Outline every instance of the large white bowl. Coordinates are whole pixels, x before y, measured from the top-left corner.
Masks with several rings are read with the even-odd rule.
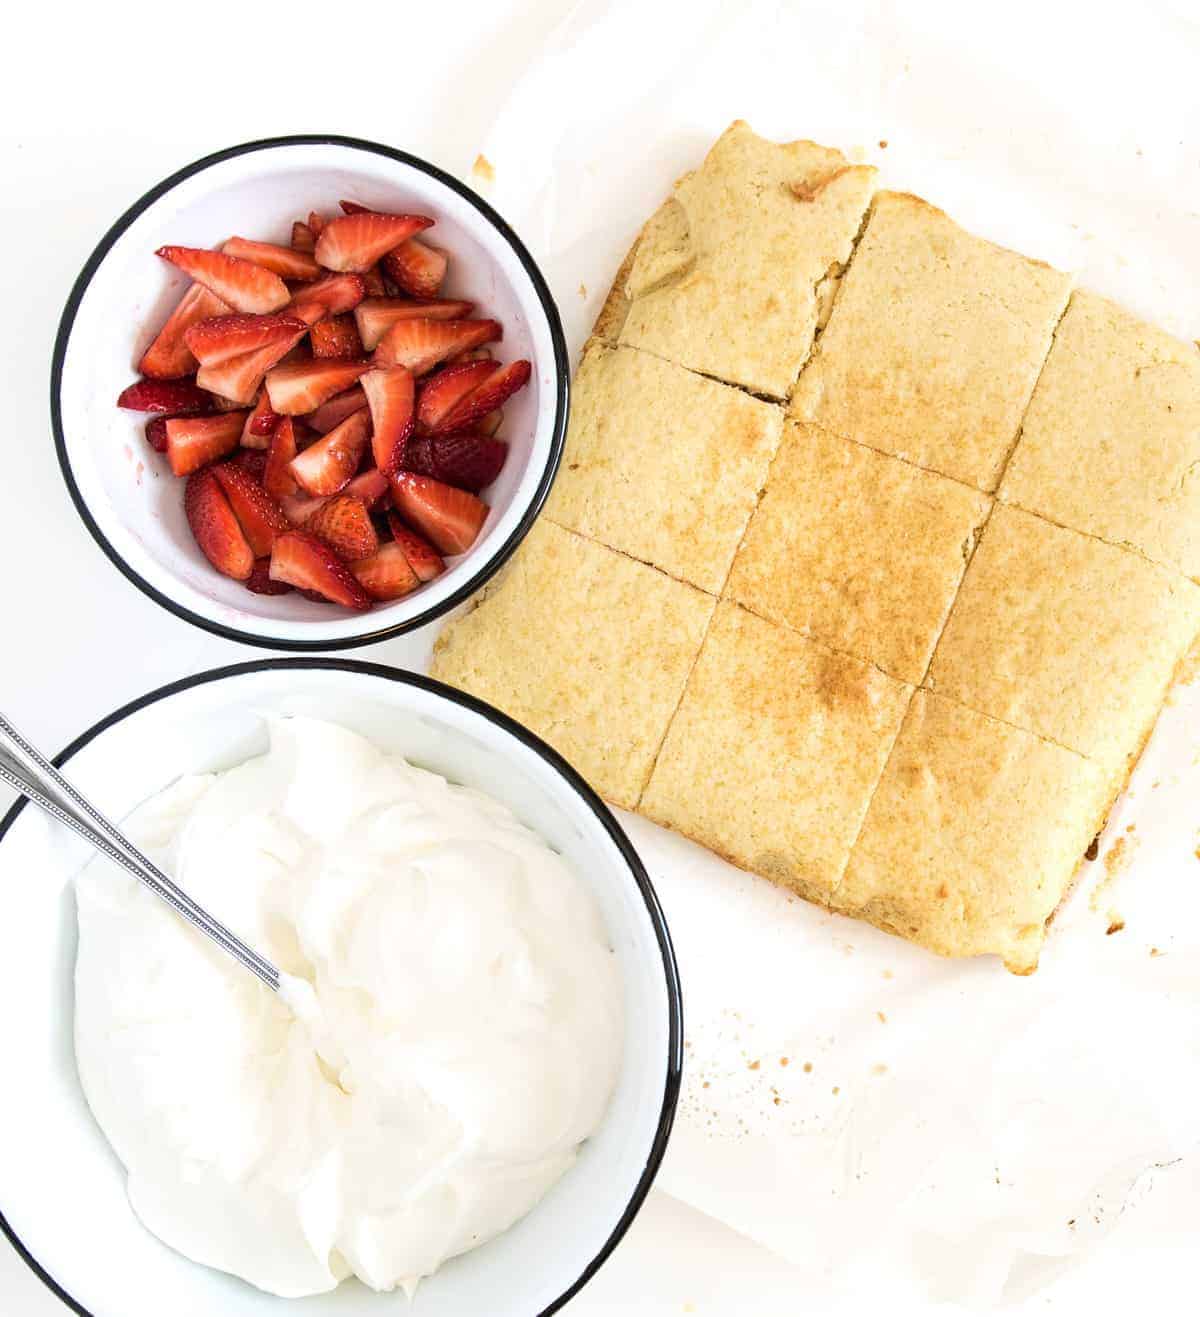
[[[453,1260],[420,1288],[409,1310],[416,1317],[530,1317],[555,1311],[593,1274],[631,1223],[656,1173],[672,1123],[681,1072],[681,1003],[676,967],[662,914],[641,863],[611,813],[570,767],[534,736],[488,706],[422,677],[346,660],[304,658],[266,660],[215,670],[160,689],[120,709],[85,733],[57,758],[71,779],[114,819],[184,773],[230,767],[267,748],[262,712],[306,713],[339,722],[421,765],[494,795],[561,852],[596,894],[622,970],[627,1031],[620,1080],[604,1123],[572,1168],[526,1218],[489,1244]],[[54,1292],[84,1317],[263,1317],[293,1309],[307,1317],[375,1317],[407,1311],[403,1297],[377,1295],[352,1280],[330,1295],[288,1303],[181,1257],[144,1230],[127,1204],[123,1170],[91,1116],[77,1078],[72,1038],[76,922],[72,877],[90,856],[86,845],[33,807],[17,805],[0,824],[0,880],[9,913],[0,923],[0,998],[5,1004],[5,1081],[0,1090],[0,1226]]]
[[[166,179],[132,206],[105,235],[79,276],[62,317],[53,358],[50,407],[58,454],[70,493],[85,523],[113,563],[150,597],[185,619],[229,638],[277,649],[331,650],[386,639],[434,620],[483,584],[515,549],[544,504],[560,460],[567,418],[569,363],[558,310],[530,254],[501,217],[469,189],[431,164],[386,146],[342,137],[298,136],[248,143],[205,157]],[[153,253],[163,244],[211,247],[233,234],[288,243],[292,221],[313,209],[336,214],[342,196],[381,209],[434,215],[436,242],[452,254],[446,294],[475,300],[478,310],[505,325],[497,355],[501,360],[529,359],[534,367],[530,384],[506,404],[502,436],[510,445],[505,468],[485,496],[492,508],[479,539],[444,575],[405,598],[356,615],[293,594],[260,596],[214,571],[195,545],[183,513],[181,485],[144,439],[144,416],[116,409],[116,397],[136,376],[135,364],[189,281]]]

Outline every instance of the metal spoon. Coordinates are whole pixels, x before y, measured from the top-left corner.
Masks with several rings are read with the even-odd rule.
[[[0,779],[68,827],[140,881],[274,991],[281,991],[280,971],[210,915],[124,837],[122,833],[93,806],[0,713]]]

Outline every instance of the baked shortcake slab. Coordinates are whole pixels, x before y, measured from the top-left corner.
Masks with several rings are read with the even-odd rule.
[[[831,434],[813,425],[789,423],[763,495],[735,561],[725,594],[755,612],[799,630],[836,649],[878,665],[895,678],[914,684],[921,683],[991,500],[968,487]]]
[[[834,900],[836,907],[948,956],[999,954],[1009,969],[1023,974],[1035,969],[1047,923],[1068,890],[1085,851],[1102,824],[1112,793],[1102,768],[1081,756],[927,691],[914,695]]]
[[[562,466],[545,513],[553,520],[713,593],[720,591],[764,481],[782,429],[782,409],[643,352],[593,343],[586,351],[574,382],[570,424]]]
[[[853,260],[842,279],[832,313],[792,400],[791,415],[988,492],[995,490],[1071,289],[1070,276],[968,233],[937,208],[910,194],[883,192],[877,196]]]
[[[639,807],[642,814],[698,841],[733,862],[818,901],[827,902],[839,880],[911,692],[872,666],[843,656],[727,602],[720,603]]]
[[[444,629],[436,644],[430,674],[498,706],[550,743],[608,799],[631,809],[637,803],[713,611],[714,599],[649,567],[542,519],[533,528],[513,560],[467,612]]]
[[[1182,342],[1094,293],[1080,290],[1072,297],[1028,409],[1021,436],[1000,489],[1001,499],[1116,544],[1131,546],[1149,558],[1200,580],[1200,354],[1194,344]]]
[[[624,289],[627,301],[619,342],[647,350],[679,365],[774,398],[787,398],[811,349],[818,322],[821,284],[848,260],[874,187],[874,168],[850,164],[840,152],[805,141],[777,144],[756,136],[746,124],[738,120],[715,143],[701,167],[678,182],[670,199],[643,229]]]

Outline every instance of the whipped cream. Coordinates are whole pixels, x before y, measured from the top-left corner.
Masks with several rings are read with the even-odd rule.
[[[101,860],[78,877],[79,948],[76,972],[76,1056],[88,1104],[128,1173],[129,1200],[145,1227],[179,1252],[282,1297],[327,1293],[352,1274],[379,1292],[413,1285],[448,1259],[492,1238],[527,1213],[574,1162],[579,1146],[601,1122],[617,1078],[623,1029],[620,983],[614,956],[592,895],[556,852],[494,800],[382,754],[361,737],[331,724],[294,717],[270,722],[270,752],[225,773],[184,778],[140,808],[126,823],[129,836],[198,900],[290,976],[274,995],[135,881]]]

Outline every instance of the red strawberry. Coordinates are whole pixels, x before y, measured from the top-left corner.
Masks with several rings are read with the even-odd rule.
[[[326,221],[317,211],[310,211],[307,224],[315,239],[319,237],[324,227]]]
[[[295,221],[292,226],[291,245],[295,251],[312,254],[315,246],[315,237],[310,227],[302,221]]]
[[[503,411],[497,408],[479,420],[475,427],[478,433],[488,436],[495,436],[503,421]]]
[[[432,224],[433,220],[425,216],[388,214],[368,210],[331,219],[325,225],[316,243],[315,258],[321,265],[330,270],[360,272],[368,270],[388,252]]]
[[[367,610],[371,604],[370,597],[347,567],[321,539],[305,531],[294,530],[278,536],[271,557],[270,576],[272,580],[284,582],[303,590],[313,591],[330,601],[355,610]]]
[[[419,376],[448,357],[460,352],[500,338],[503,328],[495,320],[434,320],[427,318],[399,320],[387,332],[375,350],[374,361],[379,365],[404,365]]]
[[[213,409],[213,399],[191,379],[142,379],[125,388],[117,399],[117,407],[127,410],[175,415],[211,413]]]
[[[266,377],[266,387],[272,408],[283,415],[302,415],[314,410],[324,402],[353,385],[372,366],[365,362],[314,361],[275,367]]]
[[[456,365],[493,360],[493,353],[488,347],[482,347],[459,353],[447,360],[447,365]]]
[[[423,381],[417,401],[417,428],[426,431],[435,429],[448,412],[476,388],[500,369],[493,361],[481,361],[448,366]]]
[[[151,418],[145,425],[145,432],[146,440],[156,452],[165,453],[167,446],[166,431],[167,417],[160,414]]]
[[[364,410],[353,414],[340,425],[299,454],[290,464],[290,472],[303,489],[314,495],[329,495],[339,492],[356,472],[367,444],[371,427],[369,414]]]
[[[233,406],[242,406],[254,402],[267,372],[281,360],[307,330],[302,326],[300,330],[294,331],[292,339],[240,354],[218,363],[202,366],[196,380],[205,387],[234,399]]]
[[[395,543],[385,543],[372,555],[352,564],[352,572],[367,594],[377,601],[390,601],[404,596],[418,588],[420,581],[399,544]]]
[[[531,366],[527,360],[519,360],[503,367],[491,375],[449,410],[430,429],[440,433],[451,433],[467,429],[483,417],[500,407],[509,397],[527,384],[531,375]]]
[[[365,286],[361,277],[356,274],[327,276],[299,290],[286,309],[287,313],[302,319],[310,326],[326,317],[345,313],[354,309],[365,295]]]
[[[405,444],[414,426],[414,381],[410,371],[401,366],[384,369],[374,369],[363,375],[360,383],[368,402],[373,429],[372,448],[377,468],[387,476],[400,467]]]
[[[308,329],[305,322],[295,317],[280,314],[264,315],[232,314],[205,319],[190,327],[184,336],[187,346],[202,365],[218,364],[231,358],[264,348],[286,344],[282,351],[290,349]]]
[[[230,463],[225,463],[213,468],[213,473],[220,484],[256,558],[269,555],[277,534],[290,528],[290,524],[279,505],[251,476],[239,467]]]
[[[379,548],[378,539],[367,508],[361,500],[345,493],[328,498],[307,520],[306,529],[327,542],[344,561],[351,563],[371,556]]]
[[[349,360],[363,357],[363,348],[353,316],[340,315],[324,319],[313,325],[309,335],[314,358]]]
[[[433,547],[423,537],[406,525],[393,511],[388,516],[388,522],[395,541],[402,549],[410,565],[420,581],[428,582],[445,570],[445,563]]]
[[[344,199],[341,199],[338,204],[345,215],[352,215],[357,214],[370,213],[370,208],[360,203]]]
[[[353,478],[346,486],[343,492],[362,501],[369,510],[374,510],[391,490],[388,480],[378,468],[370,467]]]
[[[391,478],[393,500],[400,515],[425,535],[442,554],[453,555],[464,553],[475,542],[487,516],[489,506],[472,494],[452,487],[433,478],[402,471]]]
[[[467,301],[443,299],[406,299],[371,296],[357,306],[354,313],[364,348],[373,349],[391,326],[399,320],[421,318],[441,320],[466,318],[470,313],[474,304]]]
[[[252,572],[254,560],[251,550],[226,497],[213,472],[205,469],[188,478],[184,496],[185,515],[194,537],[202,552],[217,571],[236,579],[246,580]]]
[[[423,435],[413,437],[406,446],[402,460],[403,468],[421,475],[427,475],[461,489],[477,492],[493,482],[499,474],[507,455],[507,444],[482,435],[460,433],[452,435]]]
[[[238,446],[245,419],[245,412],[229,412],[213,416],[169,419],[166,425],[167,458],[175,476],[184,476],[225,456]]]
[[[281,595],[291,592],[292,587],[284,582],[272,580],[270,576],[270,559],[265,557],[255,561],[250,575],[245,583],[247,589],[254,593],[264,595]]]
[[[193,283],[141,358],[138,369],[143,376],[164,379],[176,378],[192,374],[197,363],[184,338],[186,331],[198,321],[228,313],[231,308],[201,284]]]
[[[290,295],[283,281],[275,274],[259,266],[220,252],[176,246],[164,246],[156,253],[182,270],[197,282],[202,284],[235,310],[251,314],[264,314],[278,310],[289,301]]]
[[[355,411],[365,407],[367,403],[365,395],[360,387],[356,386],[343,393],[336,395],[323,404],[305,418],[307,424],[320,433],[326,433]]]
[[[386,288],[382,274],[377,264],[362,274],[363,281],[367,296],[373,298],[381,298],[386,296]]]
[[[290,417],[283,417],[279,422],[270,440],[266,466],[263,476],[263,485],[267,492],[277,499],[283,499],[296,494],[298,488],[290,469],[291,461],[298,455],[293,422]]]
[[[226,255],[245,260],[271,271],[284,279],[299,280],[315,280],[320,276],[321,270],[313,256],[290,247],[248,240],[235,236],[226,241],[221,248]]]
[[[382,263],[384,273],[402,291],[418,298],[432,298],[437,296],[448,266],[448,257],[439,249],[411,238],[384,255]]]
[[[265,474],[267,459],[267,452],[260,450],[243,448],[230,458],[230,463],[242,469],[261,485]]]
[[[240,442],[244,448],[266,450],[269,446],[270,437],[280,420],[279,415],[272,410],[265,389],[260,389],[254,408],[247,418]]]

